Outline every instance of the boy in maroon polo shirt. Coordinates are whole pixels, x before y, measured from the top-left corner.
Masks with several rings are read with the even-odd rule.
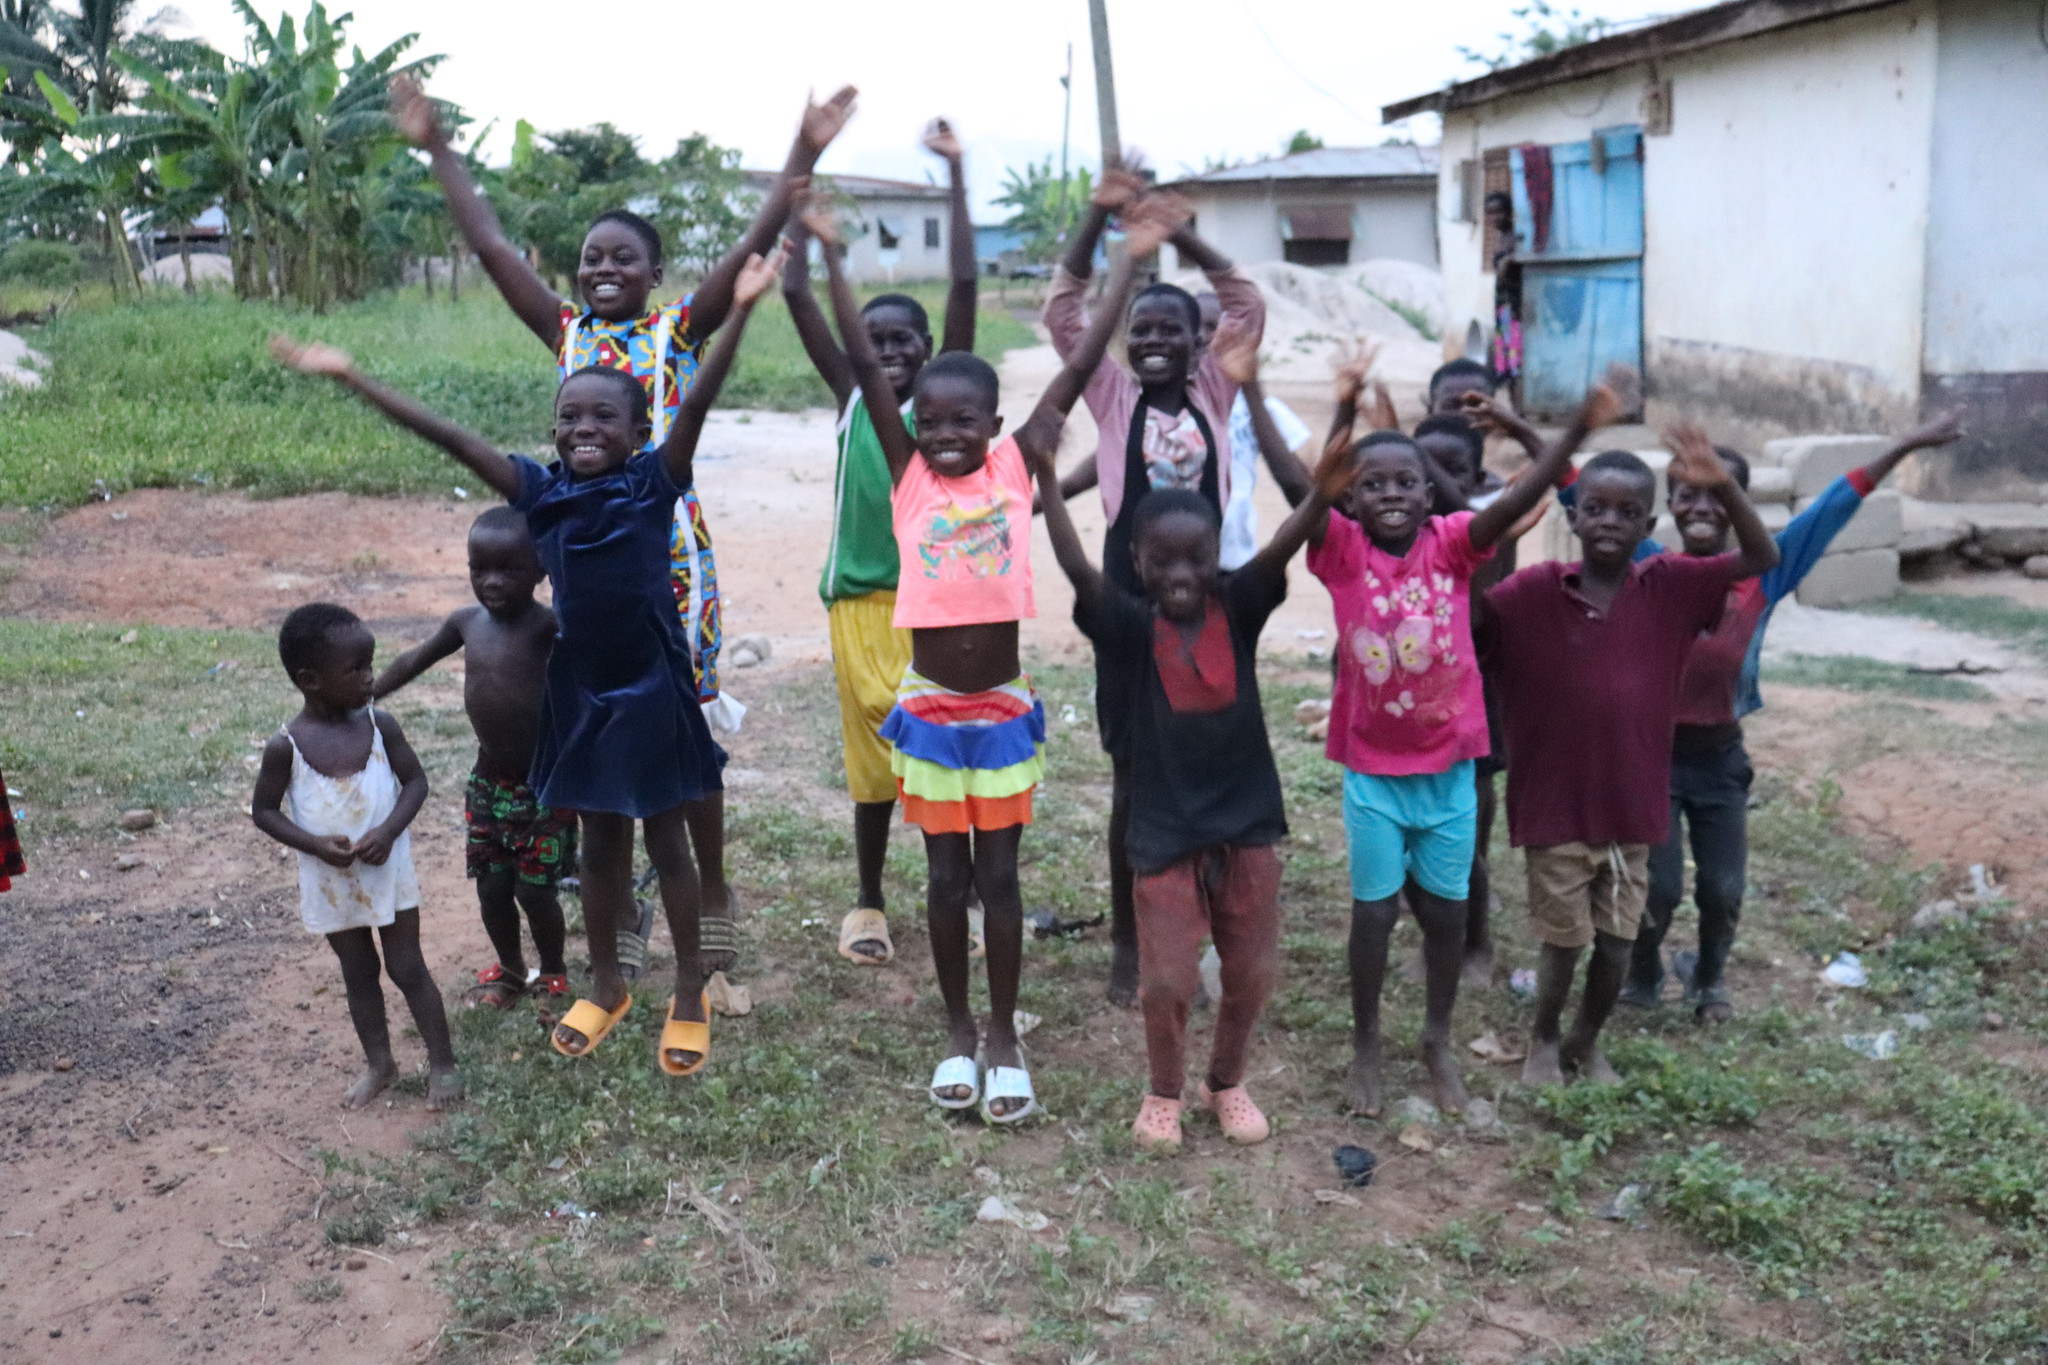
[[[1777,544],[1700,429],[1682,425],[1668,433],[1672,478],[1708,491],[1726,511],[1740,552],[1712,557],[1658,556],[1636,563],[1631,557],[1652,526],[1656,477],[1641,459],[1623,450],[1598,454],[1581,472],[1570,524],[1583,545],[1581,563],[1546,562],[1521,571],[1489,590],[1478,648],[1499,671],[1509,758],[1507,802],[1511,843],[1525,850],[1530,915],[1541,946],[1535,1016],[1523,1080],[1536,1085],[1562,1083],[1566,1067],[1599,1082],[1619,1079],[1596,1044],[1623,982],[1646,897],[1648,847],[1663,841],[1669,818],[1668,781],[1679,681],[1692,642],[1719,622],[1730,582],[1770,570],[1778,560]],[[1595,949],[1571,1033],[1560,1037],[1561,1017],[1583,947]]]

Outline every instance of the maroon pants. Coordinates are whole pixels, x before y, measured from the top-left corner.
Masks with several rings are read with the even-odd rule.
[[[1185,1039],[1188,1014],[1200,985],[1199,967],[1204,936],[1212,937],[1221,960],[1222,999],[1218,1001],[1209,1077],[1223,1087],[1243,1080],[1250,1034],[1277,980],[1280,864],[1274,847],[1228,845],[1201,850],[1157,872],[1137,874],[1134,888],[1141,971],[1139,995],[1145,1022],[1152,1094],[1179,1099],[1185,1080]]]

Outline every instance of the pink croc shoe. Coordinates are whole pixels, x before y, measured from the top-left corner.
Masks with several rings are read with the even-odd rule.
[[[1198,1092],[1199,1101],[1214,1112],[1225,1136],[1232,1142],[1247,1145],[1263,1142],[1270,1134],[1270,1126],[1265,1116],[1252,1100],[1243,1085],[1232,1086],[1212,1093],[1205,1081]]]
[[[1147,1093],[1132,1127],[1133,1140],[1138,1149],[1152,1151],[1177,1151],[1182,1145],[1181,1117],[1182,1101]]]

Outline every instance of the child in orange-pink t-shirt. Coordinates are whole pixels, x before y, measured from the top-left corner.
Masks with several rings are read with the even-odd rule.
[[[1156,248],[1186,215],[1173,201],[1160,199],[1151,218],[1135,208],[1130,216],[1132,245],[1110,288],[1115,305],[1106,308],[1016,433],[999,441],[998,386],[994,368],[967,352],[945,352],[924,365],[913,386],[916,438],[911,436],[839,263],[837,216],[820,202],[806,209],[803,220],[822,244],[839,328],[892,476],[892,510],[901,561],[894,624],[912,633],[912,658],[885,726],[906,820],[922,828],[927,849],[929,934],[947,1017],[948,1050],[929,1083],[932,1102],[950,1110],[979,1105],[989,1123],[1015,1123],[1036,1111],[1035,1095],[1014,1028],[1022,942],[1022,908],[1017,876],[1019,842],[1043,768],[1044,713],[1019,662],[1018,622],[1034,613],[1030,559],[1032,463],[1056,450],[1065,419],[1106,349],[1145,238]],[[984,910],[991,1010],[985,1041],[969,1006],[969,891],[978,889]]]

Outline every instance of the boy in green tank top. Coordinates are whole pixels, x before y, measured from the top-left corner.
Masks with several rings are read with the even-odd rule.
[[[784,297],[809,358],[833,392],[839,412],[832,534],[819,588],[829,613],[831,645],[840,704],[845,767],[852,801],[859,888],[857,906],[841,922],[839,953],[857,964],[880,966],[894,957],[881,878],[897,794],[887,743],[879,737],[910,659],[910,633],[893,626],[899,560],[892,522],[890,473],[851,367],[811,290],[808,231],[794,218],[787,232],[793,246],[784,276]],[[959,139],[944,119],[938,119],[925,131],[924,146],[947,162],[950,188],[949,275],[943,350],[973,350],[978,284]],[[869,299],[861,318],[910,427],[909,401],[915,380],[934,350],[927,312],[914,297],[893,293]]]

